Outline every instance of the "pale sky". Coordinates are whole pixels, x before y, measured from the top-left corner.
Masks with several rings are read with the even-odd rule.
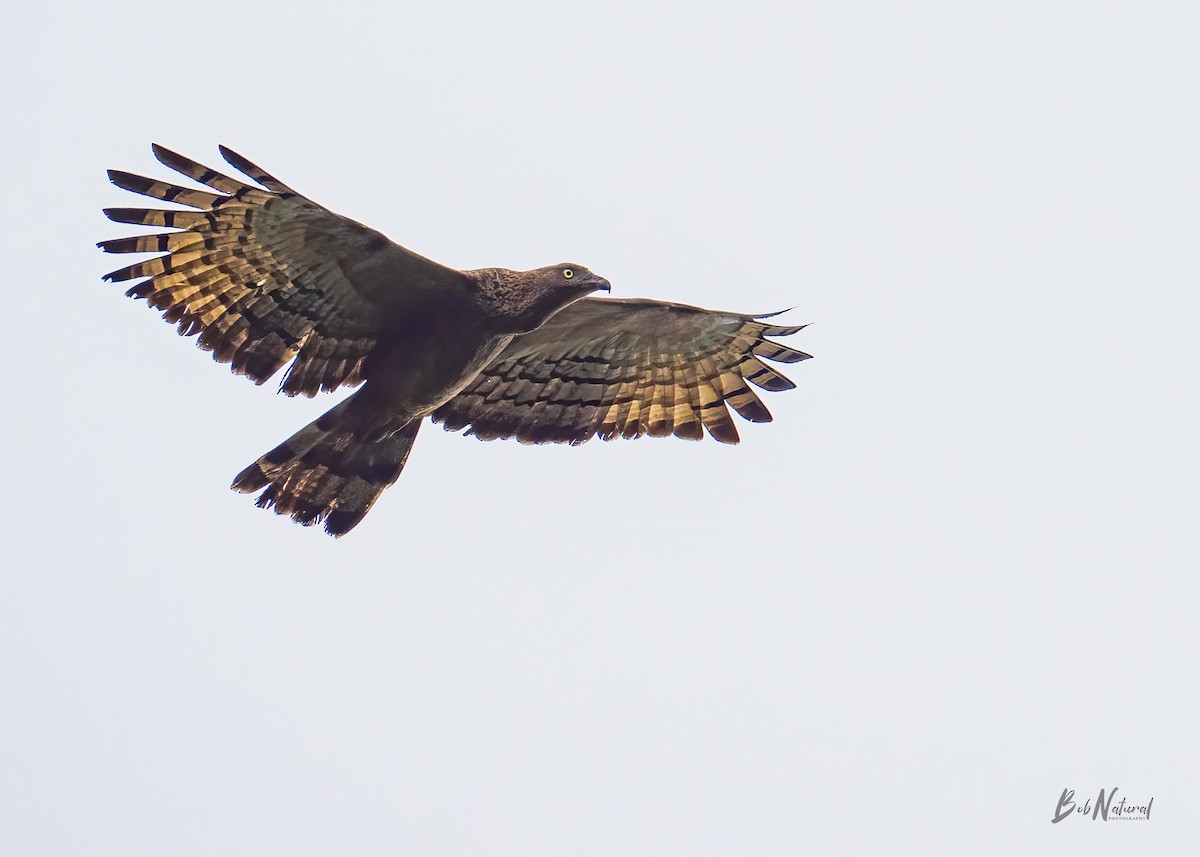
[[[617,855],[980,854],[1181,854],[1200,838],[1196,680],[1198,654],[1197,243],[1200,223],[1197,14],[1185,3],[502,4],[40,4],[8,12],[0,55],[3,109],[7,510],[0,592],[0,854],[19,856]],[[93,244],[139,231],[104,220],[100,208],[139,204],[104,179],[109,166],[166,178],[149,151],[154,141],[218,167],[217,143],[233,147],[315,200],[447,265],[529,268],[572,259],[609,278],[616,297],[652,297],[750,313],[794,307],[783,319],[813,326],[787,341],[816,358],[785,370],[799,389],[763,396],[776,422],[740,426],[741,446],[661,440],[530,448],[423,429],[404,474],[357,530],[339,542],[262,511],[227,487],[237,471],[337,401],[289,399],[235,377],[100,275],[120,265]],[[1084,798],[1115,787],[1133,803],[1155,798],[1149,821],[1050,820],[1064,787]]]

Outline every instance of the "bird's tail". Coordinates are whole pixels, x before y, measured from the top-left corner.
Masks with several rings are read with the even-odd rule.
[[[381,437],[373,437],[357,423],[348,407],[351,400],[347,399],[256,461],[237,475],[231,487],[243,493],[252,493],[265,488],[255,502],[261,508],[273,507],[275,513],[287,515],[307,527],[324,521],[326,531],[335,536],[344,535],[360,522],[383,491],[397,480],[408,456],[420,425],[420,419],[412,420],[399,429]]]

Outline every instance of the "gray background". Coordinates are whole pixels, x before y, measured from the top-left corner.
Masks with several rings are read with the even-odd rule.
[[[1197,461],[1197,21],[1178,3],[553,4],[129,4],[9,10],[3,43],[5,502],[0,609],[0,853],[15,855],[693,855],[843,853],[1170,854],[1197,840]],[[331,404],[281,398],[234,377],[99,275],[118,265],[91,245],[138,230],[105,222],[100,207],[138,204],[103,180],[106,166],[163,174],[148,153],[152,139],[212,163],[217,142],[233,146],[315,199],[433,258],[461,267],[582,262],[612,280],[616,292],[751,312],[796,306],[787,318],[815,323],[791,342],[818,358],[790,370],[800,389],[767,397],[776,424],[743,427],[741,447],[646,440],[569,449],[481,443],[426,428],[402,478],[355,533],[338,543],[260,511],[225,487],[238,470]],[[1110,787],[1156,804],[1150,822],[1048,821],[1064,786],[1083,794]]]

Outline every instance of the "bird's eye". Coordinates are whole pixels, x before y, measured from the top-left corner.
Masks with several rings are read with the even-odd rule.
[[[571,279],[574,275],[574,271],[569,268],[565,268],[562,273],[565,279]]]

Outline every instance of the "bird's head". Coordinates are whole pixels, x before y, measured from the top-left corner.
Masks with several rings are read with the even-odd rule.
[[[571,263],[564,263],[556,265],[524,272],[543,289],[561,294],[578,294],[585,295],[598,290],[607,291],[612,290],[609,281],[580,265]]]
[[[595,291],[609,291],[611,287],[608,281],[580,265],[569,262],[528,271],[495,270],[495,277],[484,289],[485,299],[494,313],[510,319],[514,332],[522,333],[534,330],[561,309]]]

